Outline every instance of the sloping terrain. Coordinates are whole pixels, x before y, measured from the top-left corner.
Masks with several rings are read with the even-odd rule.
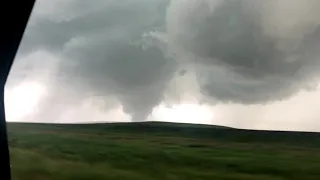
[[[138,123],[81,124],[43,124],[21,123],[8,123],[8,130],[12,165],[13,179],[18,180],[22,179],[26,180],[43,179],[53,180],[58,179],[67,180],[72,179],[99,179],[170,179],[174,180],[185,179],[283,179],[320,179],[320,133],[262,131],[242,130],[218,126],[200,125],[154,122],[142,122]]]

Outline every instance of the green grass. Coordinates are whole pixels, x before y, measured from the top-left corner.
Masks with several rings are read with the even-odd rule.
[[[239,130],[225,127],[163,123],[106,124],[74,125],[8,123],[8,129],[13,180],[102,180],[106,179],[135,180],[165,180],[198,180],[202,179],[231,180],[247,179],[252,180],[303,180],[320,179],[320,135],[315,133],[253,131]]]

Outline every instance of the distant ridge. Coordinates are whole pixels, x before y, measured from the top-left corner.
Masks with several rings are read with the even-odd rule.
[[[286,132],[291,133],[289,132],[296,133],[313,133],[320,134],[320,132],[305,131],[285,130],[264,130],[252,129],[238,128],[226,126],[209,124],[184,123],[180,122],[174,122],[152,121],[148,121],[126,122],[116,122],[94,121],[96,122],[92,122],[68,123],[55,123],[33,122],[7,122],[7,124],[17,124],[42,125],[47,126],[45,125],[60,126],[60,125],[67,126],[92,126],[96,125],[107,126],[134,126],[139,125],[152,127],[155,126],[170,127],[191,128],[205,128],[224,129],[230,129],[246,131],[265,132]]]
[[[8,122],[6,123],[13,124],[29,124],[40,125],[38,124],[45,125],[63,125],[67,126],[82,125],[107,125],[112,126],[117,125],[115,126],[122,125],[139,125],[160,126],[166,126],[179,127],[184,128],[182,127],[188,128],[186,127],[201,128],[229,128],[236,129],[236,128],[225,126],[216,125],[204,124],[189,123],[171,122],[151,121],[128,122],[108,122],[100,121],[102,122],[96,121],[94,122],[90,122],[84,123],[86,122],[74,123],[53,123],[33,122]]]
[[[10,132],[29,131],[38,131],[59,133],[60,132],[64,133],[67,132],[83,134],[86,133],[101,135],[108,133],[127,133],[140,135],[180,137],[191,138],[204,139],[222,142],[225,141],[239,143],[252,143],[265,145],[269,143],[274,144],[272,143],[291,145],[320,147],[320,133],[312,132],[277,131],[246,130],[221,126],[197,124],[176,123],[164,122],[153,122],[116,123],[102,123],[80,124],[52,124],[30,123],[8,123],[9,136]]]

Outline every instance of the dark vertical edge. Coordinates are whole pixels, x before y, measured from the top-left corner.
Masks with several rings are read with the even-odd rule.
[[[8,143],[6,124],[5,112],[4,103],[4,87],[11,67],[19,46],[21,40],[35,1],[36,0],[2,0],[0,3],[0,43],[0,81],[1,79],[0,96],[0,180],[11,180],[10,163]]]

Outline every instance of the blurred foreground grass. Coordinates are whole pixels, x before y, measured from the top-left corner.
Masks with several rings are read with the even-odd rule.
[[[166,180],[203,180],[238,180],[242,179],[251,180],[282,180],[286,179],[295,180],[320,180],[320,137],[318,133],[267,132],[238,130],[221,127],[190,125],[184,125],[165,123],[110,124],[88,125],[53,125],[9,123],[8,125],[12,171],[13,180],[111,180],[115,179],[124,180]]]

